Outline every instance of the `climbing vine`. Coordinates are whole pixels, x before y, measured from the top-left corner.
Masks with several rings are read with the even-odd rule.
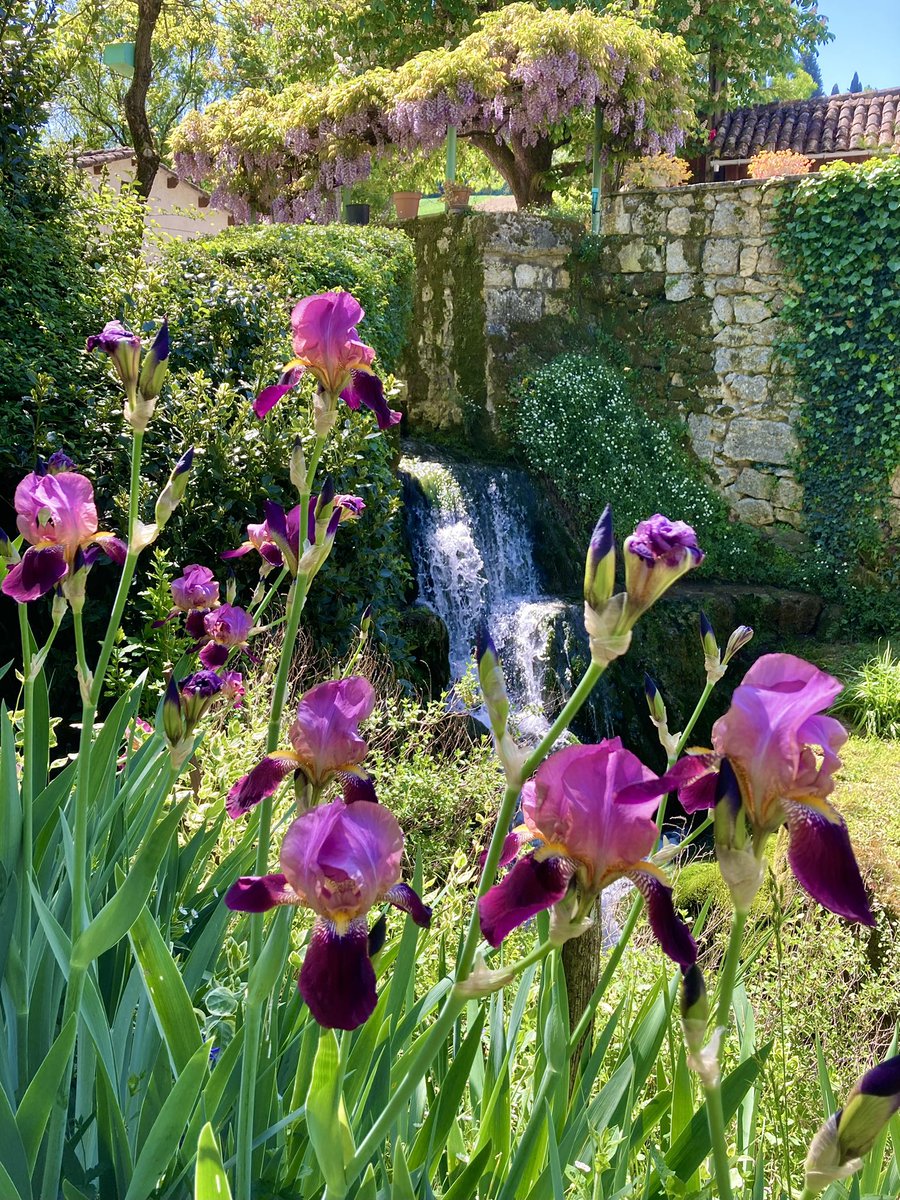
[[[853,165],[841,161],[785,190],[776,206],[777,248],[797,288],[786,299],[784,314],[789,332],[782,349],[796,369],[799,393],[804,401],[798,427],[801,446],[799,467],[811,535],[833,564],[868,579],[870,572],[896,583],[900,517],[900,486],[900,157],[890,157]]]

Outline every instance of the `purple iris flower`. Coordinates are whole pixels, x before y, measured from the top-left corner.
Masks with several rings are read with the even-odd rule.
[[[583,915],[594,897],[615,880],[625,876],[639,888],[646,902],[650,925],[665,954],[684,967],[696,962],[697,948],[687,927],[674,912],[670,884],[660,868],[646,860],[658,842],[659,832],[653,817],[658,799],[628,801],[621,795],[627,787],[651,782],[658,778],[615,738],[593,745],[568,747],[547,758],[522,793],[523,828],[506,838],[501,866],[514,858],[520,842],[540,841],[540,847],[523,856],[505,878],[477,901],[482,932],[489,944],[496,947],[514,929],[539,912],[560,904],[573,889]]]
[[[300,522],[301,510],[299,504],[288,511],[268,500],[265,505],[265,520],[258,524],[247,524],[247,539],[236,549],[223,552],[220,556],[224,561],[242,557],[256,549],[263,560],[262,574],[266,574],[273,567],[280,567],[286,564],[294,574],[300,559]],[[366,506],[360,497],[342,494],[332,496],[329,501],[341,522],[359,517]],[[311,545],[316,542],[316,521],[322,498],[313,493],[309,499],[306,541]]]
[[[294,308],[291,318],[295,358],[287,364],[278,384],[266,388],[255,398],[254,411],[261,419],[289,392],[297,385],[305,371],[313,374],[324,393],[332,397],[340,396],[353,410],[363,405],[374,411],[379,429],[385,430],[400,421],[402,415],[388,408],[381,381],[371,369],[375,351],[359,339],[356,327],[365,312],[353,296],[345,292],[329,292],[302,299]]]
[[[204,618],[204,631],[209,640],[199,652],[200,659],[206,668],[214,669],[223,665],[227,660],[229,652],[234,648],[247,649],[249,635],[253,627],[253,618],[243,609],[237,606],[226,604],[218,607],[207,613]]]
[[[74,472],[62,471],[56,474],[29,474],[17,486],[14,499],[19,531],[30,544],[21,561],[11,568],[2,585],[2,591],[22,604],[47,593],[62,580],[91,565],[98,553],[97,547],[117,562],[123,562],[126,554],[125,544],[113,535],[98,530],[98,520],[92,485],[86,477]]]
[[[692,527],[683,522],[670,520],[661,514],[657,514],[638,524],[633,534],[626,538],[624,545],[625,571],[625,582],[629,608],[638,614],[646,610],[679,578],[689,570],[700,565],[705,557],[697,542],[696,534]]]
[[[715,806],[717,799],[732,798],[752,829],[754,855],[761,862],[764,843],[783,824],[789,828],[788,862],[801,885],[817,902],[846,919],[870,926],[874,922],[844,820],[827,799],[834,788],[834,772],[840,765],[839,750],[848,737],[845,728],[835,719],[824,714],[842,688],[840,682],[803,659],[787,654],[770,654],[757,659],[733,694],[731,708],[712,727],[712,752],[688,754],[643,795],[658,795],[677,787],[682,805],[689,812]],[[812,749],[819,746],[821,758]]]
[[[73,461],[64,451],[58,450],[51,454],[46,465],[47,473],[52,474],[58,474],[64,472],[69,472],[73,470],[75,465]]]
[[[198,564],[189,564],[184,568],[183,575],[171,581],[170,587],[174,606],[177,611],[186,612],[197,610],[209,610],[219,603],[219,585],[211,569]]]
[[[281,848],[279,875],[240,878],[227,892],[224,903],[233,910],[258,913],[281,904],[305,905],[317,916],[298,980],[299,989],[315,1020],[324,1027],[351,1030],[365,1022],[377,1006],[376,977],[370,957],[367,913],[377,902],[386,901],[408,913],[417,925],[428,927],[432,913],[413,889],[400,882],[404,837],[396,818],[381,805],[368,803],[347,804],[338,799],[303,813],[289,828]]]
[[[290,730],[291,749],[280,750],[265,758],[233,786],[226,801],[226,810],[232,818],[238,817],[275,792],[283,779],[299,770],[311,785],[320,786],[341,773],[354,773],[368,752],[367,742],[359,736],[359,724],[369,717],[374,707],[375,693],[369,681],[361,676],[351,676],[344,679],[322,683],[313,687],[300,699],[296,718]]]
[[[113,321],[106,324],[100,334],[93,335],[87,339],[86,350],[90,352],[97,348],[108,355],[127,392],[133,394],[138,384],[140,363],[141,341],[139,337],[127,329],[121,322]]]

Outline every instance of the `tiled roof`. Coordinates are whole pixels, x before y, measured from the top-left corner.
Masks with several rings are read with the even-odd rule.
[[[761,150],[789,150],[810,156],[837,155],[885,147],[900,152],[900,87],[883,90],[830,96],[800,101],[788,101],[737,109],[725,114],[718,125],[711,152],[713,158],[720,161],[746,160]]]
[[[101,166],[133,157],[134,152],[132,148],[120,146],[108,149],[87,151],[73,155],[76,166],[83,169],[88,169],[95,166]]]

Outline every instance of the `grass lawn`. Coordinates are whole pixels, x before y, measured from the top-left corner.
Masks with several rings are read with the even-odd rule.
[[[852,737],[841,753],[843,761],[834,796],[837,805],[845,816],[863,873],[869,884],[886,906],[896,914],[900,914],[900,742],[856,737]]]

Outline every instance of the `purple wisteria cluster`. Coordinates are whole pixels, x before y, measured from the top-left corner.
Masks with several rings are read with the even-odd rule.
[[[176,134],[178,173],[198,181],[214,179],[220,199],[254,206],[279,221],[333,220],[337,189],[361,182],[370,176],[373,160],[391,153],[429,153],[443,142],[451,125],[461,137],[477,137],[490,158],[492,145],[523,149],[569,140],[558,131],[579,115],[601,107],[607,147],[634,155],[672,153],[684,142],[688,103],[680,91],[676,73],[687,65],[675,56],[669,39],[623,25],[621,20],[587,14],[541,13],[526,4],[515,4],[482,19],[477,29],[454,49],[422,53],[395,72],[387,88],[381,70],[354,78],[350,94],[346,80],[337,82],[314,98],[285,96],[280,143],[272,144],[272,114],[268,107],[255,108],[255,95],[226,102],[242,113],[241,127],[251,129],[257,121],[265,135],[246,148],[234,142],[235,121],[224,121],[221,143],[215,117],[191,116]],[[496,166],[504,171],[504,155],[498,155]]]

